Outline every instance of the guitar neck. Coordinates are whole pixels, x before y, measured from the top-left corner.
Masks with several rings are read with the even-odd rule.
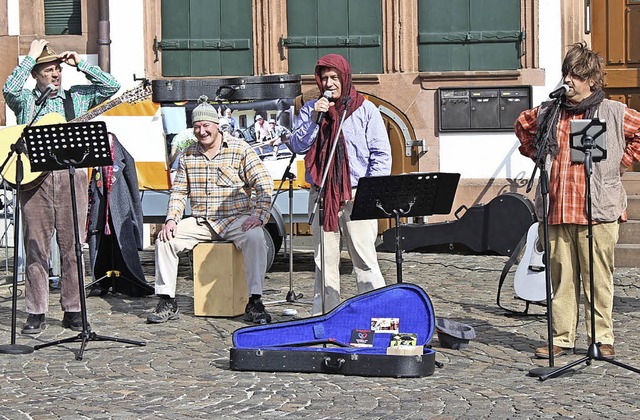
[[[110,101],[104,103],[92,109],[87,113],[76,118],[69,122],[87,122],[100,115],[123,102],[121,96]]]

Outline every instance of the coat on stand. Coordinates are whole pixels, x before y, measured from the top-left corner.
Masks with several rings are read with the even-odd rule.
[[[115,135],[110,133],[110,137],[113,143],[112,148],[113,165],[111,173],[112,186],[109,192],[104,168],[94,168],[89,187],[88,241],[91,266],[95,285],[105,294],[111,287],[114,292],[118,292],[133,296],[141,296],[155,293],[153,286],[146,281],[138,252],[143,246],[143,213],[138,187],[137,173],[134,159],[121,144]],[[110,234],[104,233],[108,222]]]

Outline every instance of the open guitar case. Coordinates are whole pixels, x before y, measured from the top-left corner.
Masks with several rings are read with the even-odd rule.
[[[432,375],[435,368],[435,352],[429,345],[435,330],[435,317],[431,301],[424,290],[413,284],[397,283],[359,295],[344,301],[336,308],[324,315],[278,323],[240,328],[233,333],[233,347],[230,352],[230,366],[231,370],[248,371],[321,373],[379,377],[422,377]],[[422,347],[420,355],[387,355],[387,349],[390,345],[392,333],[374,332],[373,347],[354,347],[350,345],[353,330],[371,330],[373,318],[399,318],[398,333],[403,334],[416,334],[416,346]]]

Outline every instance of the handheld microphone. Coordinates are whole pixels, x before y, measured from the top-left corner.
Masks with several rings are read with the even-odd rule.
[[[320,125],[324,117],[325,112],[319,112],[316,119],[316,124]],[[329,100],[331,99],[333,95],[331,91],[330,90],[326,90],[323,94],[323,98],[324,97]]]
[[[39,98],[35,101],[35,105],[38,106],[42,105],[46,100],[52,91],[56,90],[56,88],[53,84],[49,84],[46,88],[44,92],[42,92]]]
[[[566,92],[571,88],[566,84],[563,84],[548,95],[551,99],[555,99],[560,97],[566,94]]]

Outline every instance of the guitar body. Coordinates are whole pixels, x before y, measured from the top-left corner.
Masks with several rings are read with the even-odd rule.
[[[8,155],[11,150],[11,146],[20,138],[26,125],[20,125],[5,128],[0,131],[0,158]],[[23,163],[23,179],[21,183],[21,190],[28,190],[33,188],[40,184],[40,183],[48,173],[38,172],[31,171],[31,164],[27,156],[23,155],[21,159]],[[14,152],[4,169],[2,175],[9,185],[14,189],[16,185],[16,164],[17,156]],[[66,123],[65,117],[57,113],[48,113],[41,118],[33,125],[49,125]]]
[[[527,239],[524,253],[516,270],[514,280],[514,287],[516,295],[522,299],[533,302],[546,300],[546,280],[544,263],[543,258],[543,252],[537,250],[538,234],[538,229],[539,223],[537,222],[531,225],[527,233]]]

